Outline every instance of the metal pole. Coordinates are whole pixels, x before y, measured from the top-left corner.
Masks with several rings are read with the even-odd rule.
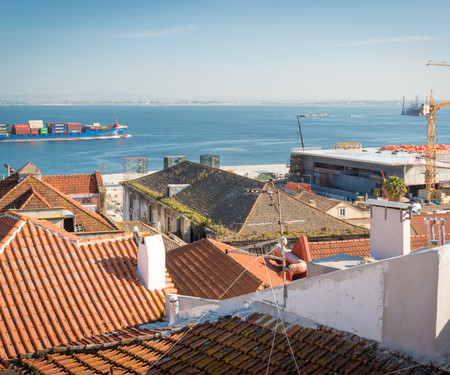
[[[283,236],[283,226],[282,219],[281,206],[280,193],[279,189],[277,189],[277,193],[278,209],[279,214],[280,236],[280,244],[282,252],[282,256],[283,260],[282,262],[283,284],[283,297],[284,301],[283,305],[284,309],[286,307],[287,297],[286,270],[286,262],[284,245]],[[272,182],[272,186],[275,188],[273,181]]]
[[[303,139],[301,126],[299,118],[300,118],[300,115],[297,115],[299,130],[300,137],[301,139],[302,148],[304,151],[304,143]]]

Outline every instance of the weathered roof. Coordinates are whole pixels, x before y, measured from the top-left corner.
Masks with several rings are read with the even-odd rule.
[[[16,213],[8,213],[0,215],[0,353],[10,358],[22,353],[31,352],[111,332],[150,321],[159,319],[165,309],[164,295],[168,292],[173,292],[173,285],[167,275],[166,284],[169,289],[149,291],[144,288],[136,272],[137,249],[131,235],[114,235],[88,240],[82,240],[45,221],[28,218]]]
[[[362,235],[368,233],[365,229],[348,223],[300,201],[290,195],[280,191],[280,198],[282,218],[285,225],[286,236],[293,231],[301,231],[306,235],[311,236],[356,235]],[[258,199],[238,235],[251,236],[253,232],[267,233],[275,233],[280,230],[278,206],[277,202],[278,198],[276,192],[273,188],[267,186],[263,193],[258,193]]]
[[[186,243],[180,239],[174,240],[170,238],[166,235],[162,234],[152,227],[143,223],[143,222],[136,220],[132,221],[126,221],[116,222],[117,226],[118,226],[127,232],[132,232],[135,227],[137,227],[139,232],[144,232],[152,234],[161,234],[163,239],[165,250],[168,251],[177,248],[181,246],[186,245]]]
[[[96,171],[92,174],[61,175],[52,175],[42,176],[42,181],[46,182],[53,186],[65,194],[71,195],[72,194],[92,194],[99,193],[98,186],[103,186],[103,182],[100,171]]]
[[[138,184],[159,194],[167,195],[167,185],[175,183],[190,185],[173,196],[176,201],[204,217],[209,218],[241,236],[247,237],[267,233],[275,233],[279,231],[279,218],[274,189],[264,183],[215,168],[205,166],[187,161],[185,161],[175,166],[164,170],[132,181],[133,184]],[[283,215],[283,219],[287,224],[287,229],[299,231],[303,230],[306,234],[323,235],[367,234],[366,230],[343,221],[310,206],[285,193],[281,193],[281,200]]]
[[[26,164],[17,170],[17,173],[22,174],[40,174],[42,173],[40,169],[35,166],[32,162],[27,162]]]
[[[9,188],[0,198],[0,211],[5,211],[13,209],[36,208],[49,208],[49,204],[53,207],[66,209],[70,211],[75,215],[77,223],[81,225],[85,232],[104,232],[118,230],[112,224],[99,215],[88,210],[79,203],[48,183],[41,181],[33,175],[29,175],[20,182],[15,181],[14,186],[7,184]],[[32,197],[31,201],[28,200]]]
[[[315,202],[315,207],[319,209],[320,210],[325,212],[339,204],[344,203],[343,201],[340,201],[336,199],[332,199],[328,198],[312,193],[308,192],[304,190],[294,197],[304,203],[309,204],[310,204],[310,200]]]
[[[167,197],[167,184],[188,184],[189,186],[173,196],[177,201],[203,216],[219,222],[228,229],[238,230],[246,219],[257,199],[257,195],[248,193],[253,189],[262,189],[266,184],[239,175],[188,161],[185,161],[172,167],[131,181]]]
[[[169,335],[155,334],[130,340],[91,347],[76,347],[45,352],[38,356],[21,358],[19,368],[38,372],[42,375],[60,373],[81,373],[85,374],[104,373],[175,374],[179,373],[190,374],[210,373],[221,374],[239,374],[243,373],[256,374],[322,374],[339,373],[384,374],[397,372],[403,374],[441,374],[445,372],[402,355],[382,348],[370,341],[325,328],[306,328],[299,325],[282,323],[272,316],[255,313],[245,319],[237,317],[225,317],[215,322],[197,324],[183,331],[175,330]]]
[[[184,161],[174,166],[142,177],[131,181],[145,187],[162,195],[167,196],[167,184],[191,184],[196,181],[204,178],[214,171],[215,169],[210,167],[189,161]]]
[[[261,278],[261,260],[250,256],[235,257],[239,254],[225,255],[225,250],[233,247],[211,240],[204,239],[170,251],[166,253],[166,267],[179,294],[212,299],[225,299],[249,293],[266,288],[269,284],[267,275]],[[279,285],[283,280],[270,267],[268,271],[273,284]],[[252,258],[250,262],[245,257]]]

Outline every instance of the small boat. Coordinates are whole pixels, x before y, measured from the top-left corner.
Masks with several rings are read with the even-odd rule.
[[[327,113],[323,113],[321,114],[311,114],[299,115],[299,117],[328,117],[328,114]]]

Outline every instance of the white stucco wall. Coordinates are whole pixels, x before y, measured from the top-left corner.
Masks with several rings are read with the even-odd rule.
[[[436,324],[437,346],[438,351],[450,352],[450,249],[450,245],[446,245],[438,250],[439,264],[438,286],[437,297],[437,311]]]
[[[347,270],[334,272],[309,279],[304,279],[288,284],[288,294],[286,310],[297,314],[304,318],[342,330],[356,333],[361,336],[380,341],[382,337],[383,291],[383,268],[381,264],[376,263],[363,267],[357,267]],[[268,300],[273,300],[270,288],[255,294],[255,300],[259,301]],[[278,287],[277,299],[281,304],[283,299]]]
[[[302,279],[288,283],[288,296],[285,311],[295,314],[302,318],[384,343],[398,349],[425,356],[435,357],[447,352],[450,345],[450,244],[440,248],[436,248],[359,266],[346,270],[338,271],[308,279]],[[222,301],[217,311],[231,311],[248,302],[254,301],[273,304],[275,297],[279,305],[283,305],[283,290],[281,285],[273,288]]]

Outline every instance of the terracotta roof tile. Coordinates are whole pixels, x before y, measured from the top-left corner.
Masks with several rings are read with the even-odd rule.
[[[166,266],[172,278],[178,293],[191,296],[215,299],[229,298],[248,293],[264,288],[270,285],[267,274],[261,260],[250,256],[233,254],[225,255],[225,249],[231,247],[212,240],[203,239],[194,243],[166,252]],[[283,281],[270,266],[268,270],[272,285],[279,285]],[[244,270],[248,267],[248,271]]]
[[[118,230],[114,226],[101,216],[88,210],[75,200],[66,195],[48,183],[41,181],[33,175],[29,175],[23,180],[16,183],[14,187],[7,191],[0,199],[0,211],[6,211],[12,209],[20,209],[26,203],[30,195],[34,195],[32,208],[48,208],[48,203],[53,207],[63,208],[71,211],[76,216],[77,224],[81,224],[85,232],[104,232]],[[38,205],[40,199],[43,205]]]
[[[411,226],[414,232],[419,235],[427,235],[427,227],[425,223],[425,219],[428,218],[443,218],[447,220],[447,225],[445,226],[446,232],[450,234],[449,223],[450,225],[450,213],[446,213],[444,214],[427,214],[413,215],[411,221]],[[437,233],[436,230],[435,228],[435,233]]]
[[[319,259],[339,254],[346,254],[361,257],[370,257],[370,239],[354,239],[352,240],[331,241],[313,242],[309,242],[309,246],[312,259],[313,260]],[[411,236],[411,249],[417,249],[427,245],[427,236]]]
[[[238,374],[243,373],[258,374],[262,373],[281,374],[313,373],[318,374],[341,373],[345,374],[350,373],[378,374],[401,370],[402,374],[436,373],[441,375],[445,372],[396,353],[383,349],[361,338],[321,328],[315,329],[307,329],[287,323],[289,331],[307,330],[309,341],[302,340],[301,336],[294,335],[289,338],[289,344],[282,332],[275,332],[268,327],[274,323],[274,318],[259,315],[256,319],[248,319],[247,322],[235,317],[223,318],[221,322],[205,323],[180,332],[176,332],[163,338],[159,336],[149,336],[145,339],[128,343],[120,342],[113,343],[107,347],[73,347],[59,353],[48,352],[29,358],[22,358],[19,365],[20,369],[28,368],[29,371],[39,371],[44,375],[56,372],[78,372],[89,373],[95,371],[104,373],[114,367],[114,373],[144,373],[148,374],[171,373],[213,373]],[[244,331],[236,331],[242,321],[255,328],[250,336]],[[328,346],[321,343],[330,342]]]
[[[173,286],[169,277],[167,285],[168,289],[149,291],[144,288],[136,272],[136,264],[137,248],[130,234],[87,241],[80,241],[78,237],[66,233],[47,222],[27,218],[15,213],[0,215],[1,236],[0,246],[0,352],[11,358],[21,353],[31,352],[111,332],[118,332],[124,328],[156,320],[164,313],[164,296]]]
[[[41,177],[42,181],[46,182],[53,186],[57,189],[65,194],[88,194],[99,193],[98,186],[103,186],[103,182],[100,171],[96,171],[95,173],[91,174],[62,175],[49,175]]]

